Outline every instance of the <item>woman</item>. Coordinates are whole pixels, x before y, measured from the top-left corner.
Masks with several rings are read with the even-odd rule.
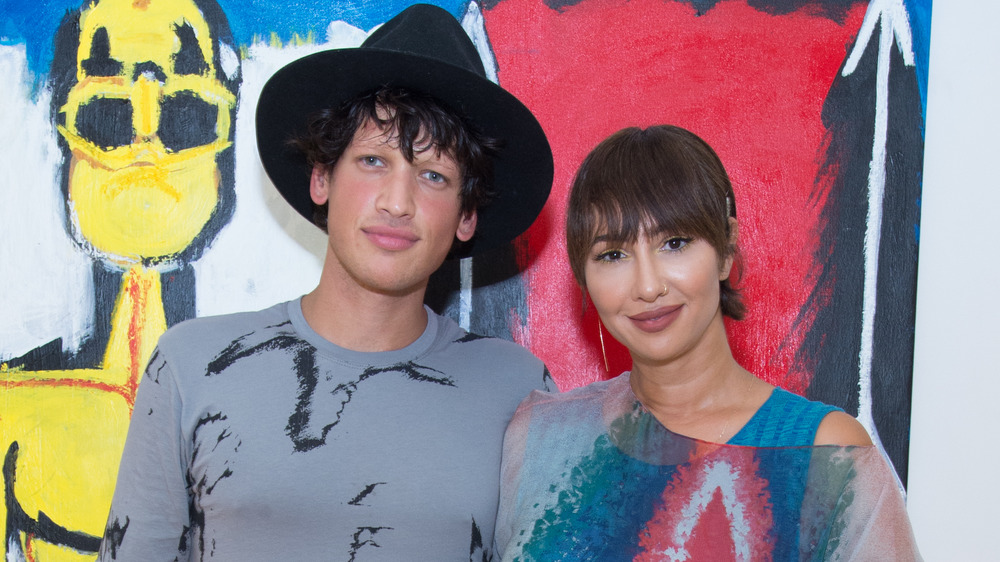
[[[840,409],[801,398],[758,379],[735,362],[727,341],[723,316],[741,320],[745,308],[729,277],[737,254],[738,225],[732,186],[718,156],[704,141],[688,131],[669,125],[621,130],[598,145],[582,164],[573,186],[567,215],[567,246],[574,277],[591,300],[608,332],[629,349],[633,369],[615,378],[558,395],[535,392],[521,404],[505,437],[501,500],[495,543],[503,560],[727,560],[918,559],[902,500],[891,472],[860,423]]]

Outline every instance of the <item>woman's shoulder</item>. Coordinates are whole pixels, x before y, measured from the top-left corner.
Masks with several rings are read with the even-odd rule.
[[[522,401],[521,406],[530,408],[539,407],[555,407],[586,408],[588,403],[603,401],[620,386],[622,375],[619,376],[611,379],[598,381],[564,391],[550,391],[534,390]]]
[[[868,433],[857,419],[847,413],[840,408],[818,401],[814,401],[776,387],[775,393],[779,398],[791,404],[795,404],[804,415],[818,420],[813,441],[813,445],[862,446],[871,446],[872,442]]]
[[[813,401],[792,392],[776,387],[768,399],[744,427],[729,443],[733,444],[763,447],[808,446],[816,444],[845,445],[859,445],[870,444],[867,434],[859,422],[839,408],[822,402]]]
[[[814,441],[814,445],[863,446],[871,446],[873,443],[868,433],[858,420],[841,410],[834,410],[827,414],[822,420],[817,429]]]

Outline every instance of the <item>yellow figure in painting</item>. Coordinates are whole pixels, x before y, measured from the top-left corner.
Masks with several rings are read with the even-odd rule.
[[[59,31],[51,74],[53,115],[64,152],[63,182],[69,234],[94,259],[96,329],[81,349],[64,351],[58,341],[0,365],[0,452],[3,456],[4,503],[0,503],[0,522],[4,522],[4,560],[93,560],[103,533],[139,377],[159,336],[173,323],[195,315],[191,265],[231,217],[234,196],[232,143],[240,63],[224,16],[214,0],[94,0],[65,18]]]

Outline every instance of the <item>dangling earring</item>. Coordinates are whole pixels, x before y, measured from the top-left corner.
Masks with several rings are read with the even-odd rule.
[[[606,352],[604,344],[603,333],[603,327],[599,317],[598,318],[598,323],[599,339],[601,346],[602,354],[606,370],[606,372],[610,373]]]

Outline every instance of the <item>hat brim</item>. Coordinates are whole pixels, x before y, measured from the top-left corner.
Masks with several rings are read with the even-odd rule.
[[[306,56],[283,67],[268,80],[261,92],[256,113],[256,128],[258,149],[264,168],[275,187],[295,210],[311,221],[314,208],[309,193],[310,169],[301,153],[287,143],[304,132],[309,116],[322,109],[339,107],[342,102],[382,87],[402,87],[430,95],[466,117],[485,135],[501,140],[503,144],[495,163],[495,199],[479,211],[476,236],[462,248],[459,257],[481,253],[512,241],[529,227],[541,211],[551,190],[553,167],[551,148],[538,121],[518,99],[496,84],[468,70],[431,58],[394,51],[371,48],[329,50]]]

